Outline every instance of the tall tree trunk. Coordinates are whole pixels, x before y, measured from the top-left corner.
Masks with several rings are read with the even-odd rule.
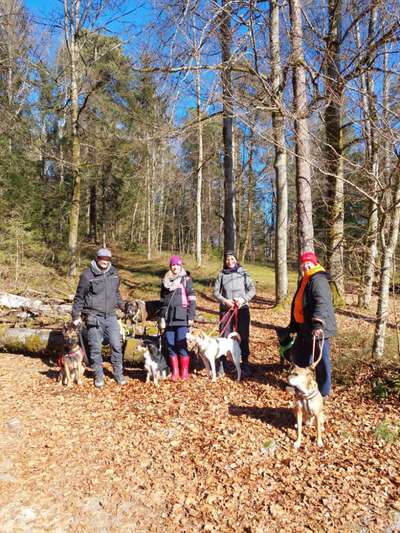
[[[150,152],[148,152],[149,159],[147,163],[146,182],[146,223],[147,245],[147,259],[151,259],[152,255],[152,234],[151,211],[152,202],[151,193],[152,188],[151,185],[151,171],[150,167],[151,163],[150,158]]]
[[[329,174],[327,182],[328,225],[327,254],[327,263],[332,279],[336,284],[341,299],[343,299],[345,289],[344,284],[343,246],[344,234],[344,172],[342,152],[343,146],[341,123],[341,117],[343,97],[343,85],[340,70],[340,56],[342,13],[342,0],[329,0],[328,8],[329,16],[329,27],[326,51],[325,94],[327,102],[325,113],[326,151],[326,163]]]
[[[235,179],[233,171],[233,86],[231,76],[231,68],[230,64],[231,56],[232,32],[231,27],[231,3],[226,0],[222,0],[222,6],[219,36],[220,40],[223,68],[221,74],[223,109],[223,132],[224,154],[224,251],[235,249],[236,232],[235,209]]]
[[[383,251],[379,287],[379,294],[374,337],[373,348],[372,352],[375,359],[380,359],[384,356],[385,338],[385,334],[389,310],[389,290],[391,274],[393,267],[394,257],[397,244],[400,222],[400,164],[398,163],[394,173],[395,181],[393,188],[393,203],[391,207],[390,218],[390,225],[387,243],[384,242],[383,231],[381,232],[382,236],[382,247]]]
[[[73,180],[73,189],[71,205],[69,217],[69,252],[70,256],[69,275],[71,276],[76,274],[77,262],[77,250],[80,206],[81,186],[80,161],[80,144],[78,119],[79,113],[78,75],[77,68],[78,54],[79,56],[77,42],[79,23],[80,0],[64,0],[64,14],[66,37],[70,55],[70,83],[72,138],[72,159],[71,163]]]
[[[281,111],[283,99],[280,46],[280,9],[278,0],[272,0],[270,4],[270,34],[272,91],[277,111],[272,112],[272,122],[275,158],[274,159],[274,166],[276,182],[276,197],[277,207],[275,237],[275,304],[285,303],[288,297],[287,243],[288,223],[288,197],[287,174],[287,155],[284,128],[284,117]]]
[[[374,88],[373,73],[370,71],[361,75],[363,111],[365,126],[365,131],[367,151],[367,170],[372,179],[370,194],[374,201],[370,201],[368,221],[365,244],[365,253],[363,279],[359,303],[363,307],[370,307],[372,298],[372,293],[378,248],[378,239],[379,217],[377,196],[378,184],[378,149],[376,135],[377,124],[376,105],[376,97]],[[370,39],[373,39],[376,25],[376,8],[371,10],[368,33]],[[356,43],[360,45],[359,29],[357,25],[356,30]]]
[[[304,64],[302,18],[302,11],[301,0],[289,0],[292,32],[293,89],[294,97],[294,118],[296,169],[297,210],[298,226],[297,230],[298,236],[298,252],[314,251],[314,234],[312,212],[311,179],[310,142],[307,117],[308,113],[306,81]]]
[[[90,188],[89,216],[89,238],[93,243],[97,243],[97,188],[96,184],[92,184]]]
[[[202,263],[202,198],[203,176],[203,166],[204,162],[203,149],[203,129],[201,111],[201,77],[200,70],[196,70],[196,102],[198,145],[198,157],[196,175],[197,175],[196,186],[196,264],[200,267]],[[196,61],[198,65],[200,61],[199,54],[196,54]]]
[[[245,235],[242,248],[240,252],[241,261],[244,261],[249,249],[251,250],[253,237],[253,223],[254,219],[253,215],[255,200],[255,194],[256,178],[253,166],[254,166],[254,156],[255,150],[254,133],[254,129],[251,129],[250,145],[248,150],[249,154],[248,167],[247,199],[247,215]],[[255,122],[257,122],[256,118]]]
[[[243,189],[243,174],[244,164],[239,162],[240,156],[240,148],[238,145],[238,139],[239,135],[233,131],[233,145],[232,149],[233,165],[233,174],[235,182],[235,223],[236,225],[235,248],[238,258],[242,254],[241,250],[242,242],[242,228],[243,224],[242,217],[242,200],[244,192]]]

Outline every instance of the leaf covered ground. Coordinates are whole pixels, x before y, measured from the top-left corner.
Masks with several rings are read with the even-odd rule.
[[[276,338],[273,326],[287,324],[287,313],[272,310],[271,291],[261,288],[252,309],[251,347],[254,376],[237,383],[232,373],[212,384],[203,371],[193,374],[188,382],[163,382],[159,388],[144,383],[144,372],[137,368],[127,368],[128,386],[120,388],[108,376],[104,390],[95,390],[88,370],[83,387],[66,388],[56,382],[56,369],[50,360],[7,354],[0,355],[0,405],[2,438],[0,442],[0,532],[49,531],[53,532],[86,531],[118,532],[187,531],[400,531],[400,482],[399,405],[394,400],[376,401],[371,397],[367,375],[335,380],[333,393],[326,406],[327,423],[323,449],[316,448],[314,428],[304,428],[304,446],[297,452],[293,447],[295,432],[290,397],[286,390],[286,372],[279,369]],[[370,325],[359,318],[339,315],[340,330],[353,333],[354,347],[370,334]],[[139,269],[123,269],[124,293],[146,292]],[[205,284],[198,286],[199,306],[205,314],[213,315],[217,308],[210,298],[210,288]],[[345,356],[340,341],[336,339],[333,352],[335,366]]]

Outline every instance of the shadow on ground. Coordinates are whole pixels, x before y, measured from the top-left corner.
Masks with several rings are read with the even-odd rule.
[[[230,404],[228,410],[229,414],[233,416],[244,416],[255,419],[260,420],[264,423],[282,430],[294,427],[295,419],[291,409],[282,407],[283,408],[240,406],[241,405]]]

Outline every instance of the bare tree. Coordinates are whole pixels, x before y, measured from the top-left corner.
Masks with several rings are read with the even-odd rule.
[[[344,232],[344,163],[342,155],[343,149],[343,131],[341,125],[344,83],[341,76],[340,55],[342,24],[342,0],[328,0],[328,14],[329,20],[325,58],[325,96],[326,100],[325,117],[326,145],[326,160],[328,176],[327,181],[327,196],[328,214],[327,231],[328,235],[327,244],[327,263],[332,278],[335,283],[340,296],[344,296],[344,271],[343,254]]]
[[[393,173],[394,179],[392,190],[392,205],[389,206],[388,215],[390,221],[388,234],[386,239],[383,231],[381,231],[382,249],[382,254],[378,303],[372,353],[375,359],[380,359],[384,356],[385,338],[385,334],[389,312],[389,290],[391,275],[393,269],[396,247],[398,242],[398,238],[400,222],[400,155],[398,155],[398,163]]]
[[[196,173],[197,177],[196,184],[196,261],[198,266],[201,266],[202,262],[202,198],[203,176],[203,166],[204,162],[203,151],[203,128],[201,102],[201,73],[199,69],[196,72],[196,78],[195,82],[196,86],[196,111],[197,123],[198,145],[198,157]],[[196,62],[198,66],[200,62],[199,53],[196,53]]]
[[[235,202],[235,177],[233,171],[233,87],[231,75],[231,56],[232,36],[231,21],[232,11],[231,2],[228,0],[222,0],[220,18],[219,35],[223,68],[221,72],[221,77],[223,108],[223,131],[224,153],[224,174],[225,178],[224,183],[224,251],[235,249],[236,239]]]
[[[79,33],[81,29],[82,18],[80,0],[64,0],[64,35],[66,47],[69,57],[70,94],[71,110],[72,157],[71,164],[73,179],[73,188],[69,220],[69,237],[68,237],[70,261],[68,274],[72,276],[76,274],[77,262],[77,251],[81,188],[80,157],[79,119],[78,66],[79,47],[78,43]]]
[[[275,104],[275,109],[272,113],[273,138],[275,155],[274,166],[276,181],[276,206],[277,204],[275,239],[275,304],[282,304],[288,299],[287,245],[288,213],[287,156],[285,134],[285,119],[281,110],[283,106],[283,79],[281,65],[280,42],[280,9],[278,0],[271,0],[270,5],[270,34],[272,91]]]
[[[301,0],[289,0],[292,35],[292,57],[293,79],[295,147],[296,171],[297,208],[298,226],[298,252],[314,251],[314,233],[312,213],[311,180],[312,176],[310,158],[310,140],[308,126],[308,116],[307,93],[305,64],[303,48],[302,7]]]

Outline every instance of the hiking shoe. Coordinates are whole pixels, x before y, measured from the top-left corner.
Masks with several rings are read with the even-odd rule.
[[[249,377],[253,375],[253,372],[251,368],[248,363],[242,363],[241,367],[242,375],[245,377]]]
[[[125,376],[119,376],[121,377],[116,377],[115,380],[118,385],[122,386],[127,384],[127,380]]]
[[[94,382],[94,386],[97,388],[103,388],[104,386],[104,377],[102,376],[98,377],[95,377]]]

